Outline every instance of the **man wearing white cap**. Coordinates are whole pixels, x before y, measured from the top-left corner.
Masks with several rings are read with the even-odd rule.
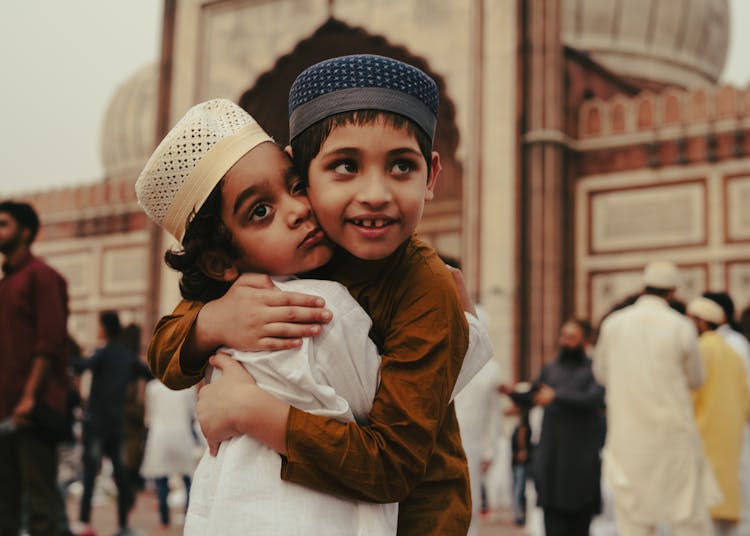
[[[614,494],[618,533],[627,536],[653,534],[657,526],[664,523],[671,525],[674,534],[704,536],[712,531],[708,508],[716,498],[717,490],[706,461],[694,419],[690,390],[703,385],[704,373],[698,349],[696,331],[690,320],[668,306],[679,281],[679,272],[673,263],[655,260],[644,269],[644,291],[634,304],[613,313],[602,322],[594,356],[593,370],[596,378],[607,389],[607,435],[603,456],[603,474]]]
[[[703,386],[694,393],[695,417],[708,459],[723,495],[723,501],[711,509],[716,535],[736,535],[740,512],[740,488],[739,469],[744,425],[749,411],[748,387],[745,374],[745,367],[740,356],[730,347],[716,330],[725,320],[724,310],[715,302],[705,297],[698,297],[688,304],[687,313],[693,320],[700,334],[699,347],[707,378]]]

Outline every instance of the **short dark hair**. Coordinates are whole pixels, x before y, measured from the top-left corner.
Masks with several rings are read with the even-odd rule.
[[[107,310],[99,312],[99,320],[102,327],[108,340],[116,339],[121,334],[121,326],[119,316],[117,312],[113,310]]]
[[[188,223],[180,250],[168,250],[165,254],[165,262],[171,268],[182,273],[179,284],[182,297],[188,300],[207,302],[223,296],[232,284],[210,278],[202,270],[199,263],[201,255],[207,251],[223,251],[235,260],[240,254],[233,244],[231,233],[221,219],[223,178],[214,188],[198,211],[194,214]]]
[[[440,253],[438,253],[439,258],[447,265],[454,268],[461,270],[462,268],[461,263],[458,259],[451,256]]]
[[[735,318],[735,309],[733,299],[725,292],[719,292],[705,291],[702,296],[716,303],[723,309],[725,315],[726,323],[736,329]]]
[[[290,142],[292,148],[294,165],[303,180],[307,182],[310,163],[319,152],[323,144],[334,128],[350,124],[358,126],[371,124],[381,117],[390,126],[398,129],[405,128],[409,134],[414,136],[426,161],[428,173],[431,167],[432,155],[432,141],[426,132],[410,119],[399,114],[378,110],[357,110],[353,111],[341,112],[325,118],[312,125],[303,131]]]
[[[719,326],[720,325],[713,322],[703,319],[707,326],[709,330],[710,330],[714,331],[718,329]]]
[[[669,295],[675,289],[669,289],[647,286],[643,290],[643,294],[653,295],[656,296],[661,297],[666,299]]]
[[[17,223],[30,231],[28,244],[31,244],[35,239],[39,229],[40,224],[38,216],[35,210],[30,204],[23,202],[18,202],[10,200],[0,202],[0,212],[4,212],[10,214]]]

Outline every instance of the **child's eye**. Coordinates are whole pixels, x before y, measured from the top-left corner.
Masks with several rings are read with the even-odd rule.
[[[307,190],[307,185],[303,180],[298,180],[291,185],[290,192],[294,195],[305,194]]]
[[[413,161],[409,160],[399,160],[394,162],[391,168],[391,173],[394,175],[404,175],[412,172],[418,167]]]
[[[336,162],[332,165],[332,169],[337,173],[342,174],[353,174],[357,172],[357,166],[355,162],[351,160],[345,160]]]
[[[271,212],[271,208],[269,204],[261,203],[252,208],[249,218],[251,222],[252,221],[261,221],[269,216]]]

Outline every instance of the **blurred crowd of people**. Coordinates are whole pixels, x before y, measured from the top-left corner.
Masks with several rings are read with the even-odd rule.
[[[129,527],[129,515],[135,503],[137,494],[148,486],[152,488],[158,500],[159,522],[164,529],[171,525],[169,494],[175,480],[181,480],[185,491],[179,494],[186,510],[192,475],[199,454],[204,446],[195,418],[196,389],[173,391],[154,379],[147,366],[139,357],[140,329],[135,323],[122,328],[117,311],[104,311],[99,314],[100,339],[104,342],[88,357],[83,357],[77,344],[71,338],[69,361],[70,384],[64,437],[59,440],[60,472],[58,478],[63,505],[60,520],[60,533],[81,536],[96,536],[92,524],[94,498],[97,493],[107,493],[108,482],[113,482],[117,506],[117,521],[120,535],[135,534]],[[78,498],[78,517],[69,521],[64,506],[70,495]],[[104,459],[107,474],[101,475]]]
[[[570,319],[561,326],[558,352],[533,381],[508,385],[501,382],[495,386],[512,404],[505,421],[516,423],[509,435],[507,455],[496,462],[509,466],[503,477],[508,489],[515,523],[534,536],[613,535],[750,535],[750,400],[747,389],[750,384],[750,306],[737,319],[732,298],[725,292],[708,291],[686,304],[676,298],[680,272],[672,262],[651,262],[643,271],[643,289],[609,310],[595,331],[587,320]],[[498,486],[487,479],[484,486]]]
[[[182,477],[188,490],[197,458],[196,447],[202,451],[201,436],[194,425],[195,389],[171,391],[155,380],[140,356],[141,336],[138,325],[122,326],[117,311],[101,311],[98,316],[100,346],[87,356],[67,331],[68,307],[66,279],[29,250],[40,226],[35,209],[26,203],[7,201],[0,203],[0,251],[4,259],[0,290],[0,406],[0,535],[92,535],[92,504],[105,458],[116,486],[119,535],[133,534],[127,521],[138,491],[144,487],[146,478],[153,482],[158,495],[161,526],[169,527],[168,478],[174,474]],[[68,520],[65,496],[76,489],[80,498],[77,519]]]

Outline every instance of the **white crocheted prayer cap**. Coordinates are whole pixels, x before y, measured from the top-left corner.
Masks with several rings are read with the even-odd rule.
[[[214,99],[193,106],[178,122],[159,144],[149,159],[135,184],[135,189],[139,203],[150,218],[181,242],[188,220],[198,211],[212,190],[230,168],[246,153],[261,143],[273,140],[246,111],[227,99]]]
[[[687,309],[688,314],[712,323],[718,325],[724,324],[725,318],[725,314],[723,309],[714,301],[704,297],[699,297],[694,299],[688,304]]]
[[[667,261],[653,261],[644,268],[643,279],[644,286],[662,289],[672,289],[676,288],[679,282],[679,271],[674,263]]]

